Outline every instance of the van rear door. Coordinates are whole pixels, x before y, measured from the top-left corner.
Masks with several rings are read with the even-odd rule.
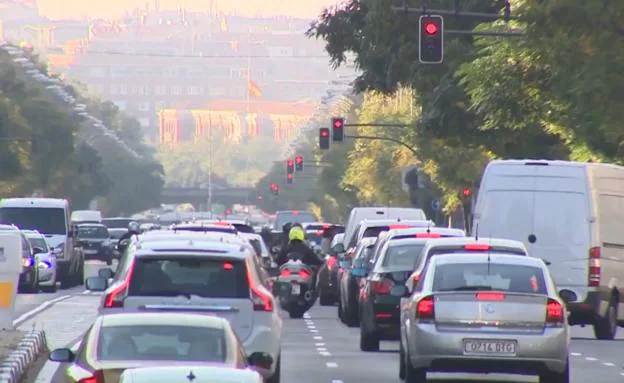
[[[586,168],[581,166],[560,166],[552,165],[546,166],[539,166],[536,182],[534,228],[533,234],[534,240],[530,255],[552,262],[549,268],[558,288],[578,286],[587,286],[588,270],[588,260],[590,244],[590,199],[587,177]]]

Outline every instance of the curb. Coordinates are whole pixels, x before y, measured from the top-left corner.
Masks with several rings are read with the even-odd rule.
[[[16,348],[0,365],[0,383],[17,383],[21,381],[31,364],[36,361],[41,354],[47,351],[47,343],[44,331],[33,330],[26,333]]]

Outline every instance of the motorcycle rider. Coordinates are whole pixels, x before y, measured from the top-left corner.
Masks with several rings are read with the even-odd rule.
[[[118,247],[119,249],[123,249],[125,247],[122,242],[126,241],[132,237],[132,236],[137,235],[140,233],[140,226],[137,222],[133,221],[129,223],[128,228],[128,232],[122,235],[119,240],[118,243]]]
[[[288,243],[282,250],[275,260],[279,267],[288,262],[288,254],[295,253],[301,254],[302,256],[301,262],[307,265],[320,267],[323,263],[310,247],[304,242],[305,236],[303,229],[299,225],[291,228],[288,234]]]

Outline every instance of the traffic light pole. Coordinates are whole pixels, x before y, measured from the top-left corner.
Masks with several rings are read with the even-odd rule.
[[[392,142],[402,146],[409,150],[410,150],[416,157],[418,153],[417,150],[412,147],[408,144],[400,140],[388,137],[371,136],[357,135],[346,135],[343,137],[348,138],[359,139],[378,140]]]

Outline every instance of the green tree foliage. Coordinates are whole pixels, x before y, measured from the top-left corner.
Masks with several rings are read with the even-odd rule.
[[[152,152],[143,144],[142,135],[138,122],[122,114],[110,104],[84,98],[72,85],[60,84],[80,102],[88,104],[90,113],[95,115],[98,107],[111,109],[109,115],[99,117],[115,130],[140,154],[140,158],[127,155],[115,141],[88,143],[80,139],[89,127],[82,118],[65,103],[59,99],[41,83],[28,76],[23,68],[15,64],[12,57],[1,51],[0,56],[0,164],[0,193],[3,197],[29,195],[36,191],[42,191],[44,195],[69,199],[74,209],[86,208],[93,197],[102,197],[105,206],[104,214],[132,213],[159,204],[162,185],[160,164],[154,160]],[[37,57],[32,55],[31,60],[36,63]]]
[[[418,40],[417,15],[391,11],[392,1],[350,0],[338,8],[324,10],[308,32],[308,36],[324,39],[332,64],[337,67],[345,63],[351,52],[361,73],[355,84],[356,91],[375,91],[390,95],[403,86],[414,89],[424,113],[402,137],[418,149],[418,156],[424,169],[445,194],[448,210],[458,205],[457,193],[465,186],[477,182],[485,164],[491,158],[605,159],[620,162],[622,158],[622,142],[624,131],[619,126],[623,116],[621,88],[624,82],[624,72],[619,70],[624,62],[624,2],[608,1],[600,4],[579,0],[542,1],[538,0],[512,1],[512,13],[524,17],[522,22],[486,22],[473,18],[445,17],[446,30],[510,31],[515,30],[526,31],[526,38],[453,36],[445,37],[445,62],[441,65],[419,65],[418,60]],[[469,0],[460,2],[462,11],[501,13],[504,1]],[[455,2],[442,0],[428,7],[452,10]],[[422,7],[422,1],[408,1],[411,7]],[[376,189],[374,199],[383,198]],[[383,162],[368,159],[371,164]]]

